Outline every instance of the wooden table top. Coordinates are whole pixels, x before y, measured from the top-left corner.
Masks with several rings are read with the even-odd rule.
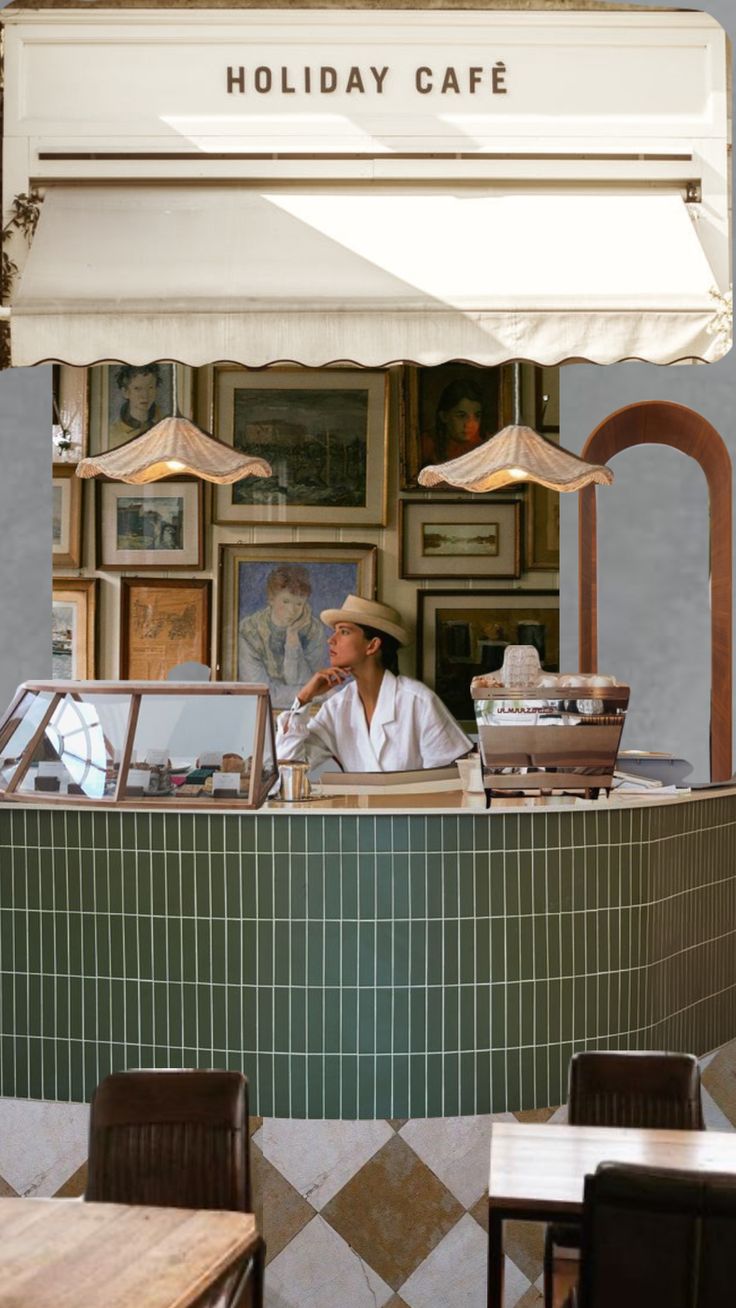
[[[190,1308],[221,1276],[236,1265],[254,1247],[257,1237],[254,1215],[227,1211],[175,1209],[51,1199],[9,1199],[0,1199],[0,1305],[19,1308],[119,1308]]]
[[[584,1177],[605,1160],[702,1171],[736,1172],[736,1132],[694,1131],[591,1127],[529,1123],[493,1122],[491,1129],[489,1203],[492,1209],[538,1211],[541,1219],[545,1213],[578,1212],[582,1210]]]

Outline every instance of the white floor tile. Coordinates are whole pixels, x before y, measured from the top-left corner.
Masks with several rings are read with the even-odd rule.
[[[382,1308],[393,1296],[393,1291],[350,1247],[321,1217],[315,1217],[268,1266],[266,1273],[265,1308]]]
[[[87,1104],[70,1104],[6,1098],[0,1098],[0,1174],[22,1196],[50,1197],[77,1170],[87,1157],[89,1109]]]
[[[486,1300],[487,1258],[487,1237],[472,1217],[466,1214],[400,1288],[399,1295],[411,1308],[477,1308]],[[531,1283],[507,1258],[506,1270],[505,1304],[514,1305]]]
[[[326,1121],[269,1118],[265,1120],[257,1135],[258,1142],[266,1158],[319,1211],[395,1133],[386,1121]]]

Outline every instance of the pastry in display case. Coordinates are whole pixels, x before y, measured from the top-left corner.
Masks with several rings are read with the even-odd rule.
[[[254,809],[262,804],[278,777],[271,705],[267,686],[234,683],[90,682],[24,682],[0,724],[0,801],[62,801],[72,798],[93,803],[116,803],[163,807],[207,804]]]

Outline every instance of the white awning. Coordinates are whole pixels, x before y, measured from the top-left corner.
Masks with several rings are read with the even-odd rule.
[[[400,186],[301,184],[274,186],[50,186],[11,309],[12,364],[23,365],[52,359],[80,366],[107,359],[139,364],[170,358],[195,366],[225,360],[255,367],[285,360],[316,367],[340,360],[376,367],[402,360],[428,365],[459,358],[490,366],[516,358],[551,364],[574,358],[603,364],[631,358],[664,364],[692,358],[710,361],[725,353],[724,304],[686,205],[676,190],[566,187],[507,189],[478,184]]]

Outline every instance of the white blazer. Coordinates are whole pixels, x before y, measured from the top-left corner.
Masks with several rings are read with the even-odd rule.
[[[350,682],[325,701],[314,718],[296,701],[293,709],[280,716],[276,741],[279,760],[304,759],[314,767],[332,757],[346,772],[401,771],[447,766],[472,749],[472,743],[436,695],[421,682],[385,671],[369,730],[355,681]]]

